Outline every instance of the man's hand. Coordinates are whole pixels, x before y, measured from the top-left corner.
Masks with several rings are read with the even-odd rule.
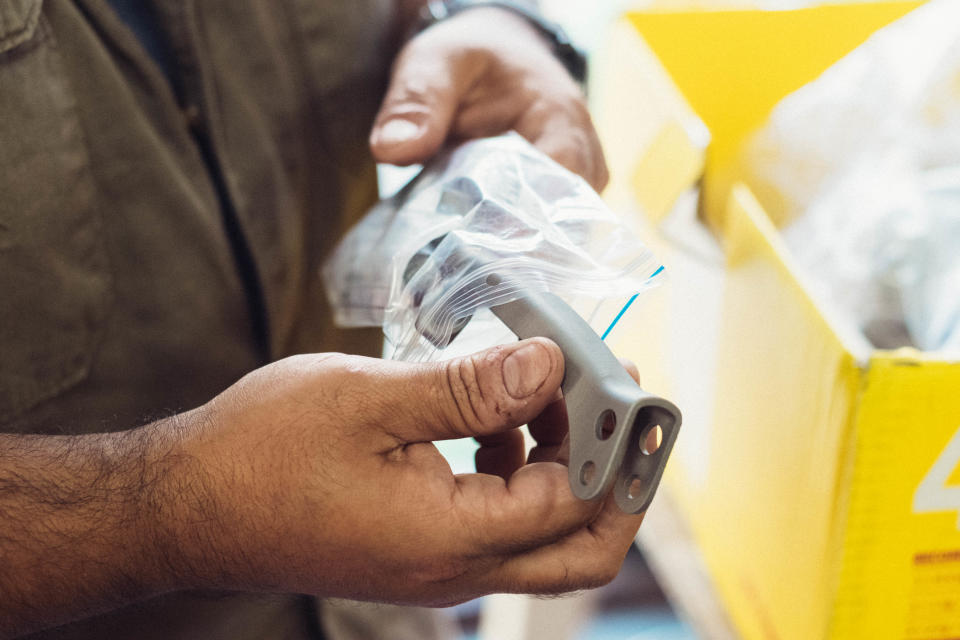
[[[181,452],[202,465],[203,499],[176,521],[189,526],[171,537],[179,544],[190,537],[210,541],[190,551],[186,566],[208,586],[233,589],[272,589],[399,603],[447,605],[492,592],[564,592],[608,582],[616,573],[640,523],[640,517],[622,515],[612,501],[587,503],[571,495],[565,466],[556,462],[524,462],[522,439],[515,427],[531,421],[543,453],[563,440],[567,424],[557,394],[563,375],[563,356],[554,342],[534,339],[438,364],[418,365],[339,355],[297,356],[253,372],[212,402],[197,416],[198,428],[184,437]],[[472,436],[481,440],[477,474],[455,476],[431,441]],[[210,565],[208,558],[223,558],[223,566]]]
[[[400,603],[447,605],[492,592],[556,593],[595,586],[614,578],[642,518],[621,514],[610,496],[590,504],[576,499],[568,487],[566,466],[558,462],[567,426],[559,389],[563,374],[562,354],[555,344],[540,337],[442,363],[419,365],[333,354],[294,356],[253,372],[201,408],[129,432],[65,437],[0,435],[0,624],[1,639],[172,590],[205,589],[293,592]],[[431,441],[472,436],[480,440],[477,474],[455,476]],[[538,445],[526,462],[518,426],[527,422]]]
[[[468,9],[423,31],[406,44],[396,59],[390,86],[371,133],[371,149],[379,162],[403,165],[426,162],[446,141],[495,135],[513,129],[565,167],[581,175],[599,192],[609,179],[602,151],[581,91],[538,32],[521,17],[505,9],[488,7]]]

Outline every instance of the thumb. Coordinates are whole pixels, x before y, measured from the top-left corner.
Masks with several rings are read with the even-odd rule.
[[[429,40],[411,41],[397,59],[388,89],[370,135],[370,145],[374,158],[379,162],[401,165],[421,163],[433,156],[443,144],[447,137],[464,88],[465,74],[459,72],[457,58]]]
[[[555,397],[564,376],[563,356],[558,346],[547,338],[533,338],[439,363],[415,365],[393,370],[387,375],[389,379],[380,381],[381,389],[391,389],[393,411],[380,422],[383,428],[392,436],[404,443],[408,443],[489,435],[517,427],[535,418]]]

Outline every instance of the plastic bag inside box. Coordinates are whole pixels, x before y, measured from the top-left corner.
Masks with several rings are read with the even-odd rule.
[[[934,0],[880,31],[812,82],[786,97],[774,110],[768,122],[746,145],[743,160],[749,185],[777,219],[791,221],[784,231],[784,239],[801,264],[812,274],[815,287],[878,348],[914,347],[960,353],[960,58],[960,4],[953,0]]]

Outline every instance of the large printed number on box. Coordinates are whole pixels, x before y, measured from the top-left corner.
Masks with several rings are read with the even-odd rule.
[[[947,484],[952,473],[960,464],[960,429],[958,429],[917,488],[913,500],[913,512],[920,513],[950,511],[958,511],[958,529],[960,529],[960,486],[951,486]]]

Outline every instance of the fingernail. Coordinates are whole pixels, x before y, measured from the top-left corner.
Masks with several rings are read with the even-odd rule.
[[[396,118],[387,121],[380,129],[376,138],[376,144],[386,146],[392,146],[399,145],[419,137],[421,130],[421,126],[408,120],[401,118]]]
[[[534,343],[524,346],[514,351],[503,361],[502,368],[503,379],[506,390],[513,398],[520,399],[528,397],[539,389],[545,381],[551,369],[551,361],[548,353],[541,345]]]

